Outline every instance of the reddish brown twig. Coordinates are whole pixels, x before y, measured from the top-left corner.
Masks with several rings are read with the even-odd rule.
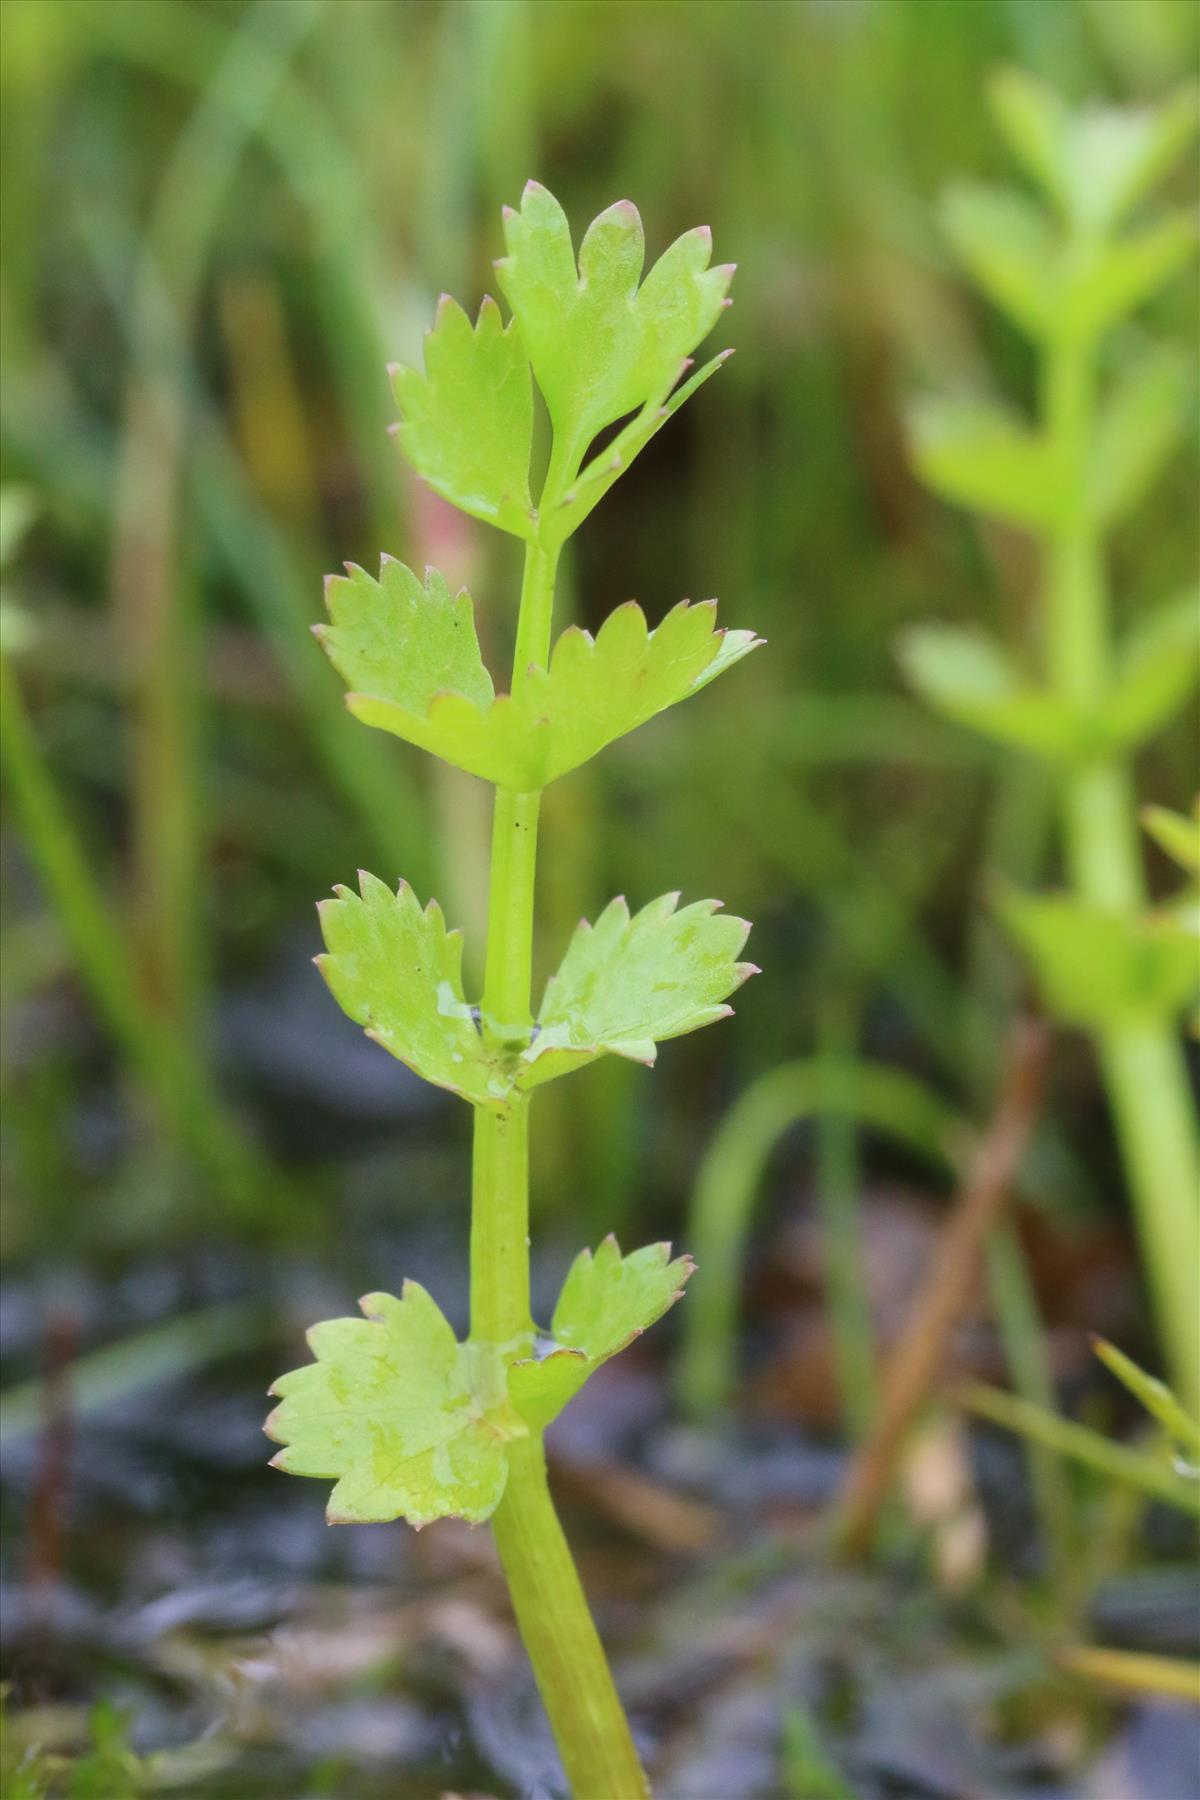
[[[971,1302],[986,1238],[1000,1217],[1042,1102],[1049,1034],[1043,1024],[1026,1018],[1014,1029],[1001,1096],[992,1124],[978,1146],[967,1179],[944,1229],[930,1270],[890,1359],[878,1419],[851,1463],[841,1496],[839,1542],[846,1555],[860,1557],[870,1548],[880,1507],[890,1486],[899,1451],[914,1416],[937,1378],[951,1332]]]
[[[57,1305],[50,1312],[46,1325],[44,1419],[29,1510],[27,1569],[29,1664],[35,1672],[35,1686],[40,1689],[54,1630],[56,1603],[61,1584],[66,1547],[72,1429],[71,1365],[77,1349],[78,1325],[74,1311]]]

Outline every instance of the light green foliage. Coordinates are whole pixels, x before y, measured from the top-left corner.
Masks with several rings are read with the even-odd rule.
[[[1200,592],[1194,590],[1152,612],[1141,625],[1132,630],[1117,650],[1116,665],[1107,695],[1099,708],[1100,745],[1132,748],[1160,730],[1179,709],[1200,680]]]
[[[604,1361],[617,1354],[666,1312],[678,1299],[695,1266],[687,1255],[671,1261],[670,1244],[658,1243],[622,1257],[616,1238],[610,1234],[593,1254],[589,1249],[579,1253],[568,1274],[554,1312],[551,1339],[536,1359],[523,1359],[511,1365],[508,1390],[517,1409],[533,1429],[544,1429]]]
[[[999,1390],[972,1384],[959,1393],[960,1402],[970,1411],[1011,1430],[1096,1472],[1107,1481],[1122,1484],[1195,1517],[1200,1517],[1200,1486],[1167,1464],[1160,1454],[1111,1440],[1095,1430],[1041,1406]]]
[[[502,1370],[485,1346],[458,1343],[439,1308],[423,1288],[409,1280],[400,1299],[384,1293],[367,1295],[360,1303],[365,1319],[337,1319],[314,1326],[307,1335],[316,1361],[279,1378],[271,1390],[280,1400],[264,1429],[283,1446],[272,1465],[294,1474],[337,1480],[326,1510],[330,1523],[381,1522],[403,1517],[417,1527],[441,1516],[458,1516],[475,1523],[489,1517],[501,1498],[507,1475],[506,1442],[528,1430],[503,1393]]]
[[[66,1788],[67,1800],[135,1800],[135,1795],[154,1790],[153,1771],[130,1747],[131,1715],[106,1701],[100,1701],[89,1711],[88,1724],[92,1747],[71,1769]]]
[[[1146,303],[1174,275],[1184,268],[1195,253],[1197,241],[1196,222],[1190,215],[1171,215],[1111,243],[1090,243],[1074,251],[1067,264],[1059,298],[1060,322],[1057,336],[1068,339],[1092,339]]]
[[[1054,296],[1048,289],[1046,272],[1058,253],[1052,226],[1043,211],[1018,191],[960,182],[949,190],[940,209],[942,228],[962,263],[989,298],[1030,336],[1038,340],[1053,334],[1055,315]]]
[[[391,729],[424,747],[430,709],[438,695],[456,693],[478,709],[490,706],[495,691],[480,654],[471,599],[464,589],[451,598],[444,578],[435,569],[427,569],[424,583],[400,561],[384,555],[378,582],[356,565],[347,565],[346,577],[327,577],[325,595],[332,623],[312,628],[350,690],[351,710],[362,696],[384,696],[400,722]]]
[[[588,462],[561,498],[555,499],[543,516],[540,529],[543,537],[559,543],[573,532],[650,440],[674,414],[734,353],[725,349],[662,398],[653,396],[604,449]]]
[[[1016,670],[1003,648],[977,631],[950,627],[924,626],[909,629],[900,640],[899,656],[908,679],[925,701],[951,719],[1005,744],[1054,761],[1068,760],[1079,752],[1082,726],[1075,709],[1057,695],[1032,683]]]
[[[923,480],[943,497],[1023,527],[1038,530],[1055,523],[1067,502],[1062,475],[1052,444],[1003,407],[987,402],[936,401],[928,401],[913,412],[910,422],[913,461]]]
[[[1100,526],[1113,526],[1133,511],[1152,486],[1178,441],[1184,414],[1184,400],[1189,388],[1188,370],[1183,358],[1168,348],[1155,348],[1126,363],[1117,373],[1096,420],[1091,459],[1091,507]]]
[[[504,1133],[524,1129],[527,1090],[609,1052],[652,1063],[658,1042],[726,1015],[728,995],[754,970],[737,959],[749,927],[707,900],[681,909],[669,894],[631,918],[623,899],[578,930],[531,1026],[509,1022],[527,1016],[536,814],[524,799],[727,670],[760,642],[751,632],[717,630],[714,601],[678,604],[653,631],[635,602],[618,607],[593,636],[572,627],[551,647],[554,567],[561,546],[670,416],[725,361],[726,351],[689,376],[691,354],[725,306],[732,267],[712,268],[706,227],[678,238],[643,280],[642,222],[628,201],[609,208],[586,231],[577,261],[563,208],[534,182],[506,220],[508,254],[497,266],[514,320],[485,299],[474,327],[456,302],[444,297],[425,345],[424,370],[393,368],[400,449],[429,486],[463,510],[528,541],[512,692],[497,694],[480,652],[471,597],[385,556],[377,580],[353,564],[326,584],[329,621],[316,634],[347,686],[350,712],[497,786],[497,819],[521,816],[524,834],[493,860],[486,1001],[472,1007],[462,989],[462,944],[437,907],[363,872],[358,895],[341,886],[319,909],[327,952],[316,960],[340,1006],[392,1055],[477,1108],[475,1199],[508,1254],[472,1272],[472,1312],[480,1334],[460,1345],[429,1295],[409,1282],[401,1300],[379,1293],[361,1302],[367,1318],[332,1320],[309,1333],[316,1362],[281,1378],[268,1430],[284,1447],[273,1461],[286,1471],[335,1481],[330,1521],[485,1519],[499,1503],[510,1474],[509,1443],[548,1423],[590,1374],[672,1304],[693,1266],[660,1244],[623,1259],[613,1239],[575,1262],[554,1315],[554,1347],[543,1359],[517,1356],[527,1346],[526,1178],[516,1159],[495,1154]],[[549,411],[554,439],[537,507],[530,490],[535,375]],[[584,458],[596,433],[633,414],[585,467]],[[611,1767],[637,1763],[631,1742]]]
[[[1200,112],[1198,90],[1191,84],[1157,107],[1116,109],[1097,105],[1072,110],[1051,86],[1018,69],[1007,69],[996,75],[990,92],[994,115],[1017,159],[1069,221],[1098,234],[1109,230],[1167,172],[1194,136]]]
[[[1200,1422],[1190,1415],[1166,1384],[1150,1375],[1115,1346],[1103,1339],[1094,1339],[1093,1345],[1096,1355],[1157,1422],[1171,1441],[1189,1460],[1189,1471],[1194,1478],[1200,1478],[1200,1470],[1194,1467],[1200,1456]]]
[[[25,537],[38,515],[39,505],[36,495],[28,489],[8,484],[0,489],[0,654],[17,656],[27,648],[37,635],[37,628],[32,617],[9,592],[5,575],[16,558]]]
[[[1196,94],[1189,89],[1157,109],[1122,111],[1098,108],[1070,111],[1052,90],[1019,71],[1006,71],[994,84],[992,98],[998,120],[1023,166],[1059,210],[1059,220],[1022,193],[966,183],[952,189],[941,211],[945,233],[963,264],[987,296],[1050,355],[1059,346],[1086,346],[1145,302],[1194,255],[1198,233],[1192,216],[1175,212],[1118,235],[1123,216],[1186,145],[1197,124]],[[1187,387],[1177,358],[1156,349],[1125,365],[1102,400],[1082,485],[1072,467],[1071,447],[1030,426],[997,403],[978,399],[925,401],[912,415],[913,458],[924,481],[943,497],[1043,536],[1086,507],[1097,525],[1111,525],[1126,516],[1148,490],[1176,439]]]
[[[785,1707],[781,1722],[781,1772],[786,1800],[854,1800],[853,1791],[832,1762],[822,1743],[818,1727],[811,1713],[799,1703],[792,1703]]]
[[[531,1087],[557,1077],[607,1052],[650,1065],[656,1060],[656,1042],[693,1030],[730,1014],[725,998],[757,969],[736,960],[750,928],[743,920],[718,912],[718,901],[698,901],[677,911],[678,894],[666,894],[631,917],[624,898],[611,901],[594,925],[582,921],[558,971],[548,982],[534,1039],[522,1058],[522,1086]]]
[[[403,881],[396,892],[370,874],[360,871],[360,895],[342,887],[318,908],[328,953],[316,959],[338,1003],[375,1041],[426,1079],[480,1106],[503,1106],[517,1090],[528,1090],[610,1052],[652,1065],[658,1041],[690,1031],[730,1014],[724,999],[756,969],[735,959],[750,929],[745,921],[718,913],[719,902],[700,900],[676,912],[678,894],[663,895],[631,919],[624,899],[612,901],[595,925],[580,924],[557,974],[550,979],[530,1044],[515,1050],[486,1038],[462,988],[462,936],[448,931],[436,901],[423,908]]]
[[[1143,809],[1142,819],[1146,829],[1163,850],[1183,871],[1194,879],[1200,880],[1200,799],[1198,799],[1191,818],[1162,807],[1153,806]]]
[[[103,1699],[95,1704],[87,1714],[88,1748],[73,1756],[44,1750],[32,1743],[19,1750],[17,1723],[6,1718],[6,1690],[0,1687],[0,1792],[5,1800],[136,1800],[139,1795],[163,1791],[159,1777],[167,1758],[161,1752],[150,1758],[141,1757],[130,1747],[131,1714]]]
[[[628,602],[609,615],[596,637],[572,627],[557,641],[548,669],[531,668],[519,701],[507,695],[496,696],[479,654],[470,599],[464,592],[450,602],[443,579],[429,570],[425,589],[401,564],[388,560],[377,584],[360,569],[328,583],[327,596],[337,625],[325,630],[323,642],[350,687],[348,707],[363,722],[389,731],[482,778],[517,791],[537,791],[667,707],[693,694],[759,644],[753,632],[715,629],[715,602],[679,603],[653,632],[636,603]]]
[[[1195,601],[1157,613],[1118,647],[1111,644],[1102,534],[1133,511],[1159,473],[1175,439],[1187,385],[1177,359],[1158,351],[1118,359],[1114,376],[1100,363],[1099,338],[1152,296],[1194,253],[1194,220],[1178,213],[1120,232],[1121,219],[1195,132],[1196,100],[1187,95],[1154,112],[1069,111],[1049,89],[1013,73],[994,90],[998,115],[1018,156],[1058,209],[1056,230],[1022,199],[963,189],[946,210],[948,233],[979,286],[1039,344],[1039,426],[1012,423],[998,408],[938,403],[916,419],[916,461],[927,482],[945,497],[1024,528],[1043,541],[1043,667],[1029,680],[998,649],[961,634],[923,633],[906,641],[902,654],[916,686],[947,715],[1056,764],[1078,897],[1013,897],[1001,908],[1011,931],[1031,960],[1047,1006],[1068,1022],[1099,1034],[1141,1223],[1148,1267],[1176,1378],[1187,1392],[1196,1390],[1196,1145],[1186,1086],[1171,1028],[1174,1017],[1196,994],[1200,969],[1200,910],[1193,899],[1149,913],[1144,905],[1130,826],[1125,756],[1161,726],[1195,684],[1200,658]]]
[[[31,490],[14,485],[7,485],[0,489],[0,569],[6,568],[13,559],[25,536],[37,518],[39,507],[38,498]]]
[[[723,307],[733,268],[709,268],[712,237],[705,226],[684,234],[662,255],[639,287],[645,250],[641,218],[632,203],[621,200],[599,215],[584,234],[577,265],[569,225],[561,205],[537,182],[527,184],[519,212],[505,211],[506,256],[496,269],[515,317],[552,419],[557,440],[580,456],[603,427],[650,402],[661,404],[680,375],[684,360],[713,326]]]
[[[395,893],[373,875],[360,871],[360,896],[340,886],[334,899],[321,902],[318,909],[327,952],[316,961],[341,1008],[385,1048],[428,1081],[450,1089],[477,1104],[490,1104],[506,1087],[486,1058],[479,1031],[461,986],[462,943],[460,933],[447,931],[440,907],[432,900],[423,910],[411,889],[403,881]]]
[[[1083,704],[1036,683],[1018,669],[1002,646],[978,632],[962,628],[929,626],[911,627],[899,640],[898,654],[908,679],[925,701],[947,717],[1001,743],[1065,768],[1110,751],[1136,746],[1162,728],[1200,680],[1200,616],[1197,596],[1190,594],[1152,614],[1120,647],[1111,679],[1092,704]]]
[[[1009,896],[999,906],[1004,921],[1033,964],[1045,1000],[1052,1011],[1067,1022],[1088,1029],[1105,1029],[1152,1020],[1177,1013],[1193,1001],[1200,979],[1196,923],[1175,909],[1135,917],[1065,896]]]
[[[495,764],[491,779],[521,792],[541,787],[594,756],[600,749],[701,688],[748,653],[759,642],[750,631],[716,631],[716,602],[679,603],[652,632],[639,605],[629,601],[608,616],[595,638],[579,628],[571,628],[557,640],[548,671],[531,670],[520,705],[510,702],[497,735]]]
[[[1196,226],[1188,214],[1172,214],[1113,241],[1091,236],[1080,242],[1064,242],[1048,215],[1018,191],[962,183],[951,190],[942,209],[942,225],[955,252],[982,291],[1031,339],[1042,344],[1095,337],[1118,319],[1137,310],[1187,261],[1196,246]]]
[[[532,537],[535,523],[529,484],[533,426],[533,396],[529,364],[515,323],[503,327],[499,308],[491,298],[484,299],[474,329],[459,304],[444,294],[424,346],[425,374],[400,364],[391,368],[393,390],[404,419],[395,430],[404,455],[432,489],[465,511],[517,536]]]

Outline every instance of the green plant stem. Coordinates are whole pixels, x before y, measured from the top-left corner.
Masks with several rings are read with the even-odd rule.
[[[1200,1492],[1154,1453],[1112,1440],[1081,1424],[1034,1405],[1011,1394],[979,1384],[968,1384],[957,1396],[967,1410],[1044,1445],[1055,1452],[1094,1469],[1107,1480],[1122,1483],[1191,1514],[1200,1515]]]
[[[528,1219],[528,1096],[523,1096],[496,1110],[476,1108],[472,1176],[473,1189],[470,1249],[472,1335],[518,1355],[527,1353],[532,1334],[529,1294]]]
[[[1144,1267],[1173,1384],[1186,1406],[1200,1409],[1200,1311],[1196,1304],[1196,1272],[1200,1265],[1200,1151],[1180,1045],[1167,1025],[1149,1021],[1115,1026],[1099,1034],[1098,1050],[1134,1207]],[[1112,631],[1101,535],[1089,502],[1087,463],[1094,409],[1095,349],[1093,343],[1062,340],[1050,350],[1045,373],[1045,415],[1069,498],[1062,525],[1050,536],[1046,572],[1047,662],[1050,682],[1066,698],[1088,708],[1102,708],[1112,653]],[[1138,847],[1135,796],[1125,760],[1109,756],[1080,766],[1065,778],[1062,800],[1067,862],[1073,890],[1084,901],[1127,914],[1144,910],[1147,898]]]
[[[952,1142],[958,1121],[921,1082],[897,1070],[844,1057],[824,1056],[782,1065],[761,1077],[740,1096],[714,1135],[698,1172],[691,1205],[690,1235],[705,1276],[686,1312],[677,1383],[682,1404],[696,1417],[712,1417],[728,1399],[734,1378],[738,1277],[749,1232],[754,1198],[773,1151],[784,1132],[812,1115],[835,1114],[883,1129],[939,1164],[952,1168]]]
[[[540,1433],[510,1448],[510,1470],[505,1495],[491,1522],[520,1630],[549,1716],[575,1800],[640,1800],[650,1792],[549,1488]]]
[[[852,1110],[829,1109],[821,1113],[817,1121],[816,1148],[818,1191],[826,1285],[842,1411],[850,1439],[857,1441],[869,1430],[877,1405],[876,1365],[869,1291],[862,1259],[860,1197],[862,1169],[857,1118]],[[853,1053],[853,1033],[848,1018],[836,1017],[825,1028],[823,1052],[834,1059]]]
[[[503,1499],[492,1519],[494,1534],[519,1626],[575,1800],[641,1800],[649,1791],[594,1623],[549,1491],[540,1432],[510,1445],[508,1478]],[[471,1248],[471,1336],[518,1355],[533,1337],[529,1297],[528,1096],[493,1107],[475,1108]],[[496,790],[482,1021],[484,1032],[500,1047],[526,1038],[532,1026],[531,983],[539,795]],[[545,663],[549,648],[557,551],[533,542],[528,546],[514,661],[513,691],[519,693],[530,663]],[[558,492],[552,464],[546,492]]]

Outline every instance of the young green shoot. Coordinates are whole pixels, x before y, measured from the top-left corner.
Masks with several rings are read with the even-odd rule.
[[[660,1042],[726,1016],[729,996],[755,969],[739,958],[749,927],[708,899],[683,905],[670,893],[632,912],[622,897],[578,928],[535,1011],[531,989],[538,814],[543,789],[664,709],[694,694],[758,644],[752,632],[717,629],[714,603],[679,604],[653,629],[637,604],[620,605],[594,637],[572,627],[551,646],[555,577],[560,548],[673,412],[725,360],[722,354],[691,375],[691,354],[725,308],[732,267],[713,266],[705,227],[679,237],[642,280],[643,232],[637,209],[621,201],[591,223],[576,255],[565,213],[543,186],[528,184],[519,212],[505,211],[506,256],[495,266],[512,319],[486,298],[475,322],[445,297],[426,341],[424,370],[394,369],[399,448],[430,487],[465,512],[525,542],[510,690],[498,694],[480,653],[471,597],[385,556],[377,578],[352,565],[326,585],[330,623],[317,629],[357,717],[491,783],[496,791],[483,995],[467,997],[460,940],[436,905],[366,874],[322,904],[323,974],[340,1006],[388,1052],[474,1108],[470,1335],[460,1343],[433,1298],[414,1282],[362,1299],[363,1318],[326,1321],[308,1334],[315,1361],[279,1379],[267,1432],[284,1446],[273,1461],[285,1471],[333,1481],[330,1522],[491,1520],[520,1628],[576,1800],[626,1800],[649,1789],[547,1487],[542,1433],[593,1372],[678,1300],[693,1264],[661,1244],[623,1256],[613,1237],[574,1261],[547,1332],[534,1326],[529,1300],[529,1129],[533,1091],[609,1054],[652,1065]],[[537,501],[531,484],[535,380],[550,416],[553,445]],[[628,419],[602,451],[590,452],[596,435]]]

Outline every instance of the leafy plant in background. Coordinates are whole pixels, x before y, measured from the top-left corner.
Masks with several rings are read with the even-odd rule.
[[[1187,373],[1172,350],[1112,334],[1192,258],[1197,234],[1191,216],[1173,211],[1130,227],[1126,218],[1189,144],[1197,125],[1197,94],[1189,89],[1154,110],[1069,109],[1050,88],[1015,70],[998,77],[990,94],[997,124],[1053,211],[1017,191],[972,185],[953,188],[943,211],[949,239],[972,277],[1036,347],[1039,419],[1031,425],[993,401],[933,402],[917,413],[914,436],[917,469],[938,494],[1033,534],[1042,554],[1040,633],[1028,672],[998,645],[970,632],[930,626],[910,633],[901,649],[906,670],[921,694],[943,713],[1007,746],[1041,759],[1057,779],[1069,891],[1060,895],[1009,894],[999,903],[1007,926],[1032,961],[1045,1002],[1059,1018],[1094,1035],[1115,1119],[1162,1340],[1176,1388],[1194,1410],[1200,1402],[1200,1339],[1194,1282],[1200,1262],[1200,1157],[1184,1065],[1173,1022],[1196,990],[1195,932],[1177,909],[1149,910],[1138,844],[1130,758],[1180,707],[1200,673],[1200,615],[1192,592],[1118,637],[1112,620],[1104,541],[1150,488],[1177,440]]]
[[[18,1749],[14,1741],[19,1735],[6,1717],[6,1690],[0,1690],[0,1789],[6,1800],[136,1800],[137,1795],[156,1790],[154,1759],[141,1758],[129,1747],[130,1716],[104,1700],[91,1707],[87,1720],[89,1747],[73,1759],[32,1746]]]
[[[1155,1379],[1113,1344],[1099,1338],[1092,1340],[1096,1355],[1142,1407],[1156,1428],[1157,1443],[1132,1445],[1115,1442],[1083,1424],[1062,1418],[1058,1413],[980,1384],[968,1387],[961,1397],[970,1411],[1014,1431],[1036,1445],[1088,1468],[1107,1482],[1200,1519],[1200,1422],[1164,1383]],[[1200,1663],[1098,1646],[1073,1646],[1057,1651],[1061,1666],[1089,1680],[1126,1690],[1176,1696],[1200,1705]]]
[[[486,298],[475,324],[447,297],[426,340],[425,370],[395,369],[401,451],[438,494],[526,543],[510,693],[497,695],[480,655],[470,596],[385,558],[377,581],[355,566],[326,585],[331,624],[318,629],[356,714],[496,786],[484,993],[476,1005],[463,992],[460,941],[436,906],[368,875],[322,904],[323,972],[339,1004],[387,1050],[474,1107],[470,1337],[460,1343],[433,1299],[415,1283],[361,1301],[365,1318],[328,1321],[309,1333],[316,1361],[281,1378],[267,1432],[285,1446],[273,1461],[291,1473],[337,1480],[327,1513],[332,1522],[490,1518],[520,1625],[574,1792],[604,1800],[646,1792],[644,1776],[547,1485],[541,1434],[590,1374],[672,1306],[693,1268],[661,1243],[624,1257],[612,1237],[573,1263],[546,1335],[530,1319],[527,1139],[532,1091],[609,1053],[653,1064],[657,1042],[716,1020],[753,966],[737,960],[749,928],[707,900],[682,907],[671,893],[632,913],[620,898],[578,929],[534,1016],[531,999],[536,841],[542,789],[654,714],[697,691],[755,646],[753,633],[717,631],[712,603],[679,605],[653,631],[635,603],[618,607],[595,637],[572,627],[550,648],[555,577],[561,546],[667,418],[722,362],[720,355],[681,383],[693,351],[725,306],[731,267],[710,268],[710,234],[702,227],[676,240],[641,282],[644,237],[636,208],[621,201],[591,223],[576,258],[564,210],[541,185],[528,184],[520,211],[504,214],[508,254],[496,267],[514,320]],[[553,446],[536,506],[532,497],[535,377],[549,411]],[[632,413],[616,437],[589,459],[595,436]]]

